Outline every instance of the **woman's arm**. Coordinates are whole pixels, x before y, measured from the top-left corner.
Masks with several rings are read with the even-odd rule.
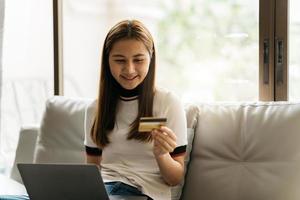
[[[157,162],[162,176],[166,183],[172,186],[179,184],[179,183],[183,177],[184,171],[184,154],[179,155],[175,157],[170,156],[170,152],[173,152],[177,145],[176,142],[176,136],[170,128],[163,126],[159,129],[153,130],[152,133],[154,140],[154,145],[153,152],[155,156]]]
[[[98,165],[99,169],[100,167],[102,156],[90,155],[86,153],[86,163],[90,164],[94,164]]]

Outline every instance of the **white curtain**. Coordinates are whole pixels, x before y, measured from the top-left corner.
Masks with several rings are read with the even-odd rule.
[[[3,40],[3,36],[4,20],[4,1],[6,0],[0,0],[0,111],[1,111],[1,107],[2,103],[1,105],[2,89],[2,54]],[[0,113],[0,136],[1,134],[1,112]],[[0,145],[1,143],[1,138],[0,140]]]

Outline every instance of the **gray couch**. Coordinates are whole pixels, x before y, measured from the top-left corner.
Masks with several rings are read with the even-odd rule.
[[[186,105],[187,122],[189,130],[189,148],[191,152],[186,158],[187,169],[184,182],[173,190],[174,198],[181,195],[181,199],[190,200],[300,200],[300,103],[259,103],[217,103],[213,104],[203,103]],[[15,162],[28,162],[47,163],[51,162],[84,163],[84,148],[83,144],[84,134],[83,126],[84,120],[84,108],[93,100],[89,99],[74,99],[56,96],[49,99],[46,104],[46,109],[40,126],[22,129]],[[16,181],[22,182],[14,165],[11,176]],[[181,194],[181,186],[184,187]]]

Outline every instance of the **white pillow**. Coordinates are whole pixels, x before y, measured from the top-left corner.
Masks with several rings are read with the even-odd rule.
[[[48,99],[46,103],[46,107],[41,124],[40,130],[37,141],[34,157],[34,163],[84,163],[84,155],[85,151],[83,143],[84,137],[84,117],[86,105],[92,101],[90,99],[76,98],[71,98],[60,96],[55,96]]]
[[[190,153],[192,149],[192,145],[194,136],[194,129],[192,128],[187,128],[187,141],[188,141],[184,163],[185,166],[184,177],[181,182],[177,185],[172,187],[171,190],[171,200],[179,200],[181,195],[183,186],[184,186],[185,176],[186,172],[190,157]]]

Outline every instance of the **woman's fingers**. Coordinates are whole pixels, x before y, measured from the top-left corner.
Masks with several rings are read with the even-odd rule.
[[[173,131],[169,128],[165,126],[161,126],[158,130],[162,132],[164,132],[168,134],[170,138],[171,137],[174,141],[175,140],[176,142],[177,138]]]
[[[173,151],[175,147],[172,147],[170,144],[160,137],[158,137],[157,136],[156,141],[160,147],[164,148],[167,152],[173,152]]]
[[[166,143],[167,141],[169,145],[175,148],[177,146],[176,141],[176,136],[169,128],[168,131],[169,132],[163,131],[160,129],[157,130],[158,134],[156,134],[162,138],[162,139],[166,140]],[[165,128],[164,130],[166,130]]]
[[[161,143],[160,141],[156,140],[155,141],[155,146],[160,149],[161,152],[164,153],[169,153],[170,151],[170,149],[169,149],[162,144]]]
[[[176,147],[177,145],[175,140],[173,138],[175,137],[171,137],[169,133],[163,132],[159,130],[155,130],[153,131],[154,133],[154,138],[156,142],[157,140],[158,145],[162,147],[169,152],[173,152],[173,151]]]

